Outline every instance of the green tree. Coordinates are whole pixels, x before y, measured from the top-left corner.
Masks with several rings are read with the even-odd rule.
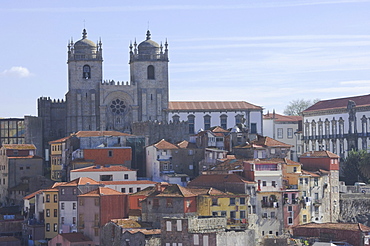
[[[321,100],[319,99],[309,100],[301,99],[297,99],[289,102],[289,103],[285,108],[283,113],[286,115],[300,115],[302,111],[303,111],[306,109]]]
[[[368,153],[364,150],[354,151],[356,150],[351,150],[348,154],[344,161],[344,170],[343,168],[344,174],[344,181],[348,184],[353,184],[356,182],[368,182],[370,178],[370,154]]]

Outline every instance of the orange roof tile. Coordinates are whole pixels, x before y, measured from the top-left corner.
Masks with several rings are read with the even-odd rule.
[[[72,137],[70,136],[69,136],[55,140],[51,141],[49,141],[49,144],[52,144],[61,143],[65,141],[70,138]]]
[[[301,157],[321,157],[336,158],[340,158],[339,156],[329,151],[325,150],[326,151],[312,151],[306,152],[301,155]]]
[[[126,231],[132,234],[139,233],[139,232],[144,234],[145,235],[160,235],[161,233],[161,229],[131,229]]]
[[[176,144],[179,148],[183,149],[190,148],[194,148],[192,149],[196,148],[196,144],[195,143],[191,143],[185,140],[182,141]]]
[[[224,129],[218,126],[214,127],[213,126],[210,130],[215,133],[229,133],[230,131]]]
[[[370,104],[370,94],[366,95],[362,95],[358,96],[341,98],[325,100],[320,101],[303,111],[302,114],[307,113],[311,111],[317,111],[333,109],[338,109],[343,108],[343,109],[347,108],[348,102],[350,100],[355,102],[356,106],[369,106]]]
[[[297,122],[303,119],[303,117],[301,116],[290,116],[282,115],[275,113],[276,114],[270,113],[268,114],[263,115],[264,120],[265,119],[275,119],[275,121],[282,122]]]
[[[155,196],[160,197],[192,197],[197,195],[193,193],[188,190],[188,189],[177,184],[171,184],[165,188],[161,193],[155,194]]]
[[[133,171],[133,170],[121,165],[111,165],[109,166],[91,166],[78,169],[72,170],[70,171],[73,172],[110,172],[127,171]]]
[[[168,111],[210,111],[231,110],[242,110],[249,109],[262,110],[262,107],[254,105],[244,101],[173,101],[169,103]]]
[[[288,148],[292,147],[292,145],[286,144],[275,139],[271,138],[267,136],[263,136],[257,135],[257,139],[250,142],[253,144],[262,145],[262,146],[271,147],[279,147]]]
[[[107,187],[100,187],[96,189],[87,193],[78,196],[81,197],[85,197],[98,196],[115,195],[125,195],[122,193]]]
[[[99,185],[99,182],[96,181],[90,178],[86,177],[79,177],[81,178],[77,178],[69,182],[65,183],[64,183],[58,186],[71,186],[84,185],[88,184],[93,185]]]
[[[10,159],[42,159],[42,157],[38,156],[33,156],[30,155],[26,156],[13,156],[7,157]]]
[[[75,232],[73,233],[64,233],[56,235],[59,236],[59,235],[65,239],[66,240],[70,242],[84,242],[93,241],[90,238],[79,232]]]
[[[31,144],[3,144],[2,147],[4,147],[6,149],[10,149],[25,150],[36,149],[35,145]]]
[[[166,140],[163,139],[158,142],[152,145],[153,146],[157,148],[157,149],[166,150],[174,149],[178,149],[179,148],[175,145],[166,141]]]
[[[23,197],[24,200],[28,200],[34,197],[38,194],[40,194],[45,190],[41,189],[39,190],[34,192],[30,194],[25,196],[26,197]]]
[[[329,229],[342,230],[355,231],[370,232],[370,227],[364,225],[360,223],[315,223],[311,222],[306,224],[296,226],[293,228],[314,228]]]

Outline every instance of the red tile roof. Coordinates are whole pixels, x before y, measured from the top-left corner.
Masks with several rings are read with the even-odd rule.
[[[339,156],[329,151],[325,150],[326,151],[312,151],[306,152],[301,155],[301,157],[319,157],[336,158],[340,158]]]
[[[179,148],[175,145],[166,141],[166,140],[163,139],[158,142],[152,145],[153,146],[157,148],[157,149],[164,150],[178,149]]]
[[[310,176],[315,177],[320,177],[320,175],[314,172],[310,172],[305,170],[301,170],[301,174],[304,176],[308,176],[306,175]]]
[[[103,166],[91,166],[78,169],[72,170],[70,171],[73,172],[110,172],[127,171],[133,171],[133,170],[121,165],[117,165],[105,166],[101,165]]]
[[[301,225],[296,226],[293,228],[314,228],[327,229],[344,230],[353,231],[370,232],[370,227],[364,225],[360,223],[315,223],[311,222],[313,223],[309,223]]]
[[[177,184],[171,184],[165,188],[162,192],[154,195],[154,196],[159,197],[192,197],[197,195],[193,193],[186,188],[181,186]],[[149,196],[153,196],[153,193],[152,195]]]
[[[196,144],[195,143],[191,143],[185,140],[182,141],[176,144],[179,148],[184,149],[188,148],[192,149],[196,148]]]
[[[350,97],[333,99],[320,101],[303,111],[303,115],[306,112],[314,111],[319,110],[327,110],[332,109],[347,108],[348,102],[350,100],[355,102],[356,106],[370,106],[370,94],[366,95],[365,95]]]
[[[31,144],[3,144],[2,147],[4,147],[6,149],[10,149],[25,150],[36,149],[35,145]]]
[[[271,113],[263,115],[263,119],[275,119],[275,121],[282,122],[297,122],[303,119],[303,117],[301,116],[291,116],[281,115],[276,113],[274,114]]]
[[[210,128],[211,131],[215,133],[229,133],[230,131],[224,129],[218,126]]]
[[[218,111],[223,110],[221,111],[230,110],[242,110],[249,109],[262,110],[262,107],[254,105],[244,101],[181,101],[183,102],[177,101],[171,101],[173,102],[169,102],[169,105],[168,110],[173,111]]]
[[[87,193],[78,196],[81,197],[88,197],[95,196],[99,197],[99,196],[116,195],[125,195],[122,193],[107,187],[100,187],[96,189]]]
[[[10,159],[42,159],[42,157],[38,156],[33,156],[30,155],[26,156],[13,156],[7,157]]]
[[[265,146],[268,147],[279,147],[288,148],[292,147],[292,145],[286,144],[275,139],[271,138],[267,136],[263,136],[257,135],[257,139],[250,142],[252,143],[252,144]]]
[[[59,139],[51,141],[48,143],[51,144],[62,143],[63,142],[72,137],[70,136],[69,136]]]
[[[79,138],[82,137],[90,137],[107,136],[135,136],[133,135],[116,131],[80,131],[74,134]]]
[[[76,233],[64,233],[56,235],[59,236],[63,237],[66,240],[70,242],[87,242],[91,241],[93,243],[91,239],[83,234],[79,232],[74,232]]]
[[[34,192],[22,198],[25,200],[28,200],[34,197],[38,194],[40,194],[45,190],[41,189],[39,190]]]
[[[99,182],[96,181],[90,178],[86,177],[82,177],[78,178],[66,183],[64,183],[58,186],[71,186],[84,185],[88,184],[93,185],[99,185]]]

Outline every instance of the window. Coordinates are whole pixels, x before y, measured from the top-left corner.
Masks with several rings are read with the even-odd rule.
[[[110,150],[108,152],[108,157],[113,157],[113,152],[114,151]]]
[[[166,231],[172,231],[172,222],[170,221],[166,221]]]
[[[50,223],[46,223],[46,231],[50,231]]]
[[[220,116],[220,124],[221,128],[226,129],[227,129],[227,115],[224,114]]]
[[[46,202],[49,203],[50,201],[50,194],[47,194],[46,197]]]
[[[54,203],[57,203],[58,199],[57,200],[57,195],[55,193],[54,198]]]
[[[83,68],[83,77],[84,79],[88,79],[91,78],[91,69],[89,65],[84,65]]]
[[[194,234],[193,238],[194,240],[194,245],[199,245],[199,235],[198,234]]]
[[[212,216],[218,216],[218,212],[212,212]]]
[[[235,116],[235,125],[236,125],[244,123],[244,116],[239,114]]]
[[[141,190],[141,188],[139,187],[137,187],[136,192],[142,191]]]
[[[303,223],[306,223],[307,221],[307,215],[303,215]]]
[[[57,209],[54,209],[54,217],[57,217],[58,215]]]
[[[226,211],[221,211],[221,216],[226,217],[227,213],[226,215]]]
[[[76,195],[77,193],[77,189],[75,187],[73,190],[73,195]]]
[[[288,206],[288,210],[289,212],[293,211],[292,208],[292,206]]]
[[[76,217],[73,217],[73,222],[71,223],[76,224]]]
[[[242,197],[238,200],[240,201],[240,205],[244,205],[245,203],[245,199],[246,198]]]
[[[209,246],[209,240],[208,235],[203,235],[203,246]]]
[[[257,132],[257,124],[255,123],[251,123],[251,132],[252,134],[256,134]]]
[[[77,205],[76,207],[76,203],[73,203],[73,207],[72,205],[74,211],[75,209],[76,211]]]
[[[289,139],[293,138],[293,128],[288,128],[287,131],[287,138],[291,138]]]
[[[266,181],[262,181],[262,186],[267,186],[267,182]]]
[[[54,223],[54,232],[57,232],[58,227],[57,223]]]
[[[182,221],[181,220],[177,220],[177,231],[182,231]]]
[[[64,210],[65,208],[65,204],[63,203],[61,203],[61,210]]]
[[[166,207],[171,208],[173,207],[173,202],[172,198],[167,198],[166,201]]]
[[[235,205],[235,198],[230,198],[230,204],[228,205]]]
[[[218,204],[218,199],[217,198],[213,198],[212,201],[212,206],[217,206]]]
[[[129,188],[129,193],[133,193],[133,188],[131,188],[133,187]]]
[[[121,192],[124,193],[126,193],[126,188],[121,188]]]
[[[79,204],[80,206],[84,206],[84,199],[83,198],[79,198]]]
[[[276,217],[275,212],[271,212],[271,218],[275,218]]]
[[[230,218],[232,219],[236,218],[236,211],[230,211]]]
[[[65,189],[61,189],[61,194],[64,195],[65,193]]]
[[[288,224],[291,225],[293,224],[293,218],[292,217],[288,217]]]
[[[147,68],[147,79],[150,80],[154,80],[155,78],[155,70],[153,65],[149,65]]]
[[[194,127],[195,121],[195,116],[193,115],[189,115],[188,117],[189,133],[190,134],[194,134],[195,130],[195,125]]]
[[[240,213],[240,219],[245,219],[246,217],[246,211],[245,210],[241,210]]]
[[[276,181],[272,181],[272,183],[271,183],[273,187],[276,187]]]
[[[314,178],[314,186],[318,186],[318,178]]]
[[[277,131],[277,137],[278,139],[282,139],[283,137],[283,128],[278,128]]]
[[[100,175],[100,181],[113,181],[113,175]]]
[[[46,217],[50,217],[50,209],[46,209]]]
[[[293,167],[293,172],[296,173],[297,171],[297,167]]]
[[[61,224],[64,224],[65,222],[65,217],[61,217]]]
[[[206,130],[210,129],[211,125],[211,116],[209,115],[205,115],[204,118],[204,130]]]

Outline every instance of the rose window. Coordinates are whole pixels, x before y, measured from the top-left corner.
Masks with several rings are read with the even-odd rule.
[[[124,102],[119,99],[115,99],[117,100],[113,100],[110,106],[112,112],[118,114],[119,114],[124,112],[126,107],[124,104]]]

